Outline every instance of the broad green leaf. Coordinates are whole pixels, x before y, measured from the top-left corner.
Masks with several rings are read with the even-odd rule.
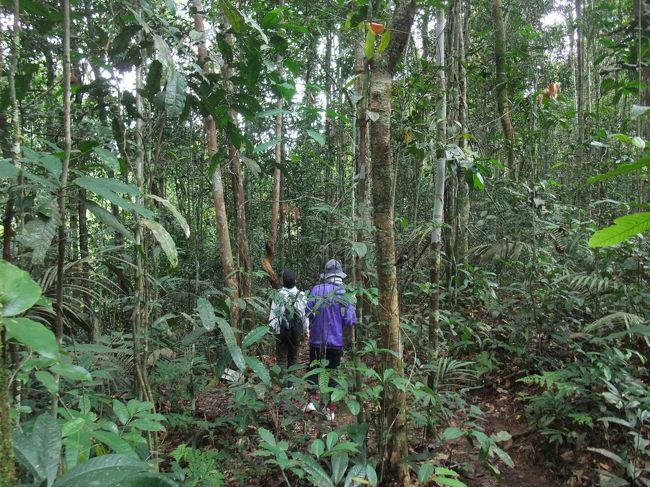
[[[161,224],[155,221],[145,218],[141,220],[146,227],[150,230],[160,245],[167,257],[172,267],[176,267],[178,264],[178,256],[176,246],[171,236]]]
[[[253,149],[253,153],[256,154],[262,153],[282,142],[278,139],[274,139],[267,142],[256,144]]]
[[[361,407],[359,402],[355,400],[347,400],[346,403],[351,414],[355,416],[359,414]]]
[[[9,337],[24,345],[33,349],[45,358],[57,359],[59,356],[59,348],[54,333],[42,324],[26,318],[10,318],[5,321],[6,330]]]
[[[129,230],[111,213],[95,203],[87,200],[86,205],[87,209],[100,221],[118,232],[124,236],[130,242],[134,241],[134,234]]]
[[[220,317],[216,317],[217,324],[224,338],[226,345],[237,368],[244,372],[246,366],[246,362],[239,346],[237,343],[233,329],[227,321]]]
[[[310,452],[319,459],[322,454],[323,454],[325,450],[325,446],[324,442],[320,439],[315,439],[312,443],[310,447]]]
[[[26,247],[32,250],[31,261],[33,265],[43,265],[47,252],[50,248],[53,240],[57,233],[60,222],[57,206],[53,206],[52,216],[48,218],[44,218],[38,217],[28,222],[17,238],[20,243]]]
[[[380,43],[378,47],[378,51],[379,53],[383,53],[387,48],[390,42],[391,38],[391,32],[387,30],[381,34],[381,36]]]
[[[372,465],[368,464],[367,466],[366,464],[366,476],[372,486],[377,486],[378,482],[378,477],[375,469]]]
[[[307,474],[312,482],[319,487],[335,487],[335,485],[332,481],[327,473],[323,469],[318,462],[317,462],[310,456],[303,454],[296,454],[300,465]]]
[[[418,481],[423,484],[426,484],[434,473],[434,466],[430,463],[426,463],[421,465],[418,471]]]
[[[16,178],[20,172],[19,168],[15,166],[7,159],[0,159],[0,179],[11,178]]]
[[[467,487],[467,485],[461,481],[455,478],[447,477],[435,476],[432,480],[440,485],[454,487]]]
[[[0,312],[2,316],[8,317],[17,315],[25,311],[34,305],[38,301],[41,296],[41,290],[39,286],[31,277],[28,273],[4,260],[0,260],[0,303],[1,307]]]
[[[86,424],[86,419],[82,417],[74,418],[68,421],[62,426],[61,431],[63,437],[71,436],[76,434],[84,428]]]
[[[251,356],[245,356],[245,361],[248,365],[262,382],[267,385],[271,385],[271,379],[268,371],[265,365],[260,361],[256,358]]]
[[[368,249],[366,244],[362,242],[352,242],[352,249],[355,254],[360,258],[363,258],[367,253]]]
[[[93,151],[97,156],[98,158],[104,162],[107,168],[115,172],[119,172],[120,166],[117,156],[110,151],[106,149],[100,147],[96,147]]]
[[[242,32],[245,26],[245,22],[243,17],[241,13],[227,0],[220,0],[220,4],[225,15],[233,30],[238,34]]]
[[[366,38],[364,46],[364,52],[366,57],[370,62],[374,56],[374,47],[376,36],[373,30],[369,28],[367,30]]]
[[[492,450],[508,467],[513,468],[514,468],[514,462],[506,451],[498,447],[493,447]]]
[[[599,230],[593,234],[588,243],[589,247],[603,247],[612,246],[622,242],[636,235],[645,231],[650,228],[650,212],[641,212],[617,218],[612,226]]]
[[[165,427],[158,422],[147,419],[139,418],[134,420],[130,424],[131,426],[142,431],[149,431],[154,432],[161,431],[165,431]]]
[[[587,181],[587,184],[592,184],[634,171],[639,170],[650,165],[650,154],[647,154],[638,161],[633,163],[627,164],[622,164],[618,165],[615,169],[606,173],[590,177]]]
[[[93,458],[82,463],[71,469],[65,474],[57,479],[53,486],[58,487],[99,486],[105,487],[116,486],[135,479],[150,472],[150,466],[138,459],[129,456],[116,454],[114,455],[105,455]]]
[[[46,479],[48,487],[52,486],[57,476],[60,461],[61,445],[62,447],[61,433],[57,422],[51,414],[47,413],[42,413],[35,421],[31,437],[34,445],[39,453],[39,463]]]
[[[249,332],[243,340],[241,345],[242,349],[246,349],[260,341],[264,337],[269,333],[269,326],[263,325]]]
[[[348,466],[349,462],[349,458],[348,453],[342,452],[336,454],[331,457],[332,475],[332,479],[334,484],[338,484],[342,479]]]
[[[84,368],[80,366],[67,363],[65,364],[56,364],[49,368],[51,371],[71,381],[88,381],[92,380],[91,374]]]
[[[46,371],[35,371],[35,377],[43,384],[50,394],[54,396],[58,393],[59,389],[58,385],[56,381],[50,372]]]
[[[216,317],[213,306],[211,304],[207,299],[203,298],[199,298],[197,301],[197,310],[199,314],[200,319],[203,326],[206,330],[211,331],[215,328],[216,322]]]
[[[96,439],[111,449],[115,454],[122,454],[136,458],[138,458],[137,454],[130,444],[121,438],[116,434],[112,432],[102,431],[98,430],[93,433]]]
[[[16,457],[23,467],[25,467],[37,482],[43,480],[46,476],[39,458],[39,451],[30,438],[21,431],[17,430],[13,430],[13,446]]]
[[[307,133],[309,137],[316,141],[320,146],[324,146],[325,144],[325,139],[322,134],[319,133],[311,129],[307,129]]]
[[[120,401],[114,399],[112,404],[113,410],[118,420],[122,425],[126,425],[129,419],[129,414],[126,406]]]
[[[274,446],[276,445],[276,441],[274,435],[268,430],[264,428],[258,428],[258,433],[262,439],[263,440],[269,444],[269,445]]]
[[[180,73],[176,71],[172,71],[169,75],[167,81],[164,98],[165,108],[168,116],[175,119],[180,117],[185,105],[187,86],[186,78]]]
[[[176,207],[169,201],[156,195],[152,194],[147,194],[146,196],[162,204],[174,217],[177,221],[181,227],[186,237],[189,238],[190,234],[190,229],[189,225],[184,217]]]
[[[326,435],[326,444],[327,450],[328,450],[332,449],[334,445],[338,442],[339,438],[338,432],[332,431]]]
[[[461,437],[464,436],[464,432],[458,428],[456,427],[449,427],[444,430],[443,435],[442,435],[445,440],[453,440]]]
[[[153,218],[154,214],[143,206],[132,202],[122,197],[121,194],[127,194],[132,196],[139,195],[139,190],[135,186],[126,184],[111,178],[98,178],[82,176],[75,179],[72,183],[87,190],[128,211],[133,211],[146,218]]]

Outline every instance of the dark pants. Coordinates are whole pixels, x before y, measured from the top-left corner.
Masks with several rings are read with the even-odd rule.
[[[340,364],[343,352],[341,349],[323,347],[310,345],[309,350],[309,361],[310,363],[309,370],[313,370],[317,366],[312,363],[317,360],[319,361],[325,359],[328,361],[327,369],[336,369]],[[318,375],[317,374],[309,376],[308,380],[314,385],[318,385]],[[335,384],[332,377],[330,375],[329,382],[329,386],[334,388]]]
[[[287,369],[296,364],[297,362],[298,355],[301,342],[294,344],[288,344],[283,342],[276,336],[276,360],[277,364],[280,368],[280,374],[282,378],[284,387],[291,387],[292,385],[291,381],[286,378],[287,373]]]

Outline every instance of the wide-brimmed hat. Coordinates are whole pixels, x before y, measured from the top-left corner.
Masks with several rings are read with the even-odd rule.
[[[343,272],[341,263],[335,259],[331,259],[326,263],[324,271],[320,276],[323,280],[332,277],[336,277],[345,278],[348,276]]]

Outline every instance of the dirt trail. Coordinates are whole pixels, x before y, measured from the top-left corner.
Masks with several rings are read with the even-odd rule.
[[[512,469],[503,464],[498,464],[503,478],[499,481],[492,476],[473,459],[470,460],[475,467],[475,474],[464,476],[463,481],[470,487],[558,487],[564,484],[563,480],[559,478],[552,465],[546,465],[537,446],[539,440],[535,435],[528,432],[526,420],[521,402],[517,400],[515,388],[487,388],[471,398],[470,402],[479,406],[485,415],[484,429],[487,435],[501,431],[507,431],[512,435],[512,439],[500,445],[512,458],[516,468]]]

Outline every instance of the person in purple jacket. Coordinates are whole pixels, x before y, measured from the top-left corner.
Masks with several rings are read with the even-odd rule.
[[[352,299],[343,286],[343,281],[347,276],[342,269],[341,263],[333,258],[326,263],[324,271],[321,275],[321,283],[313,287],[310,292],[306,308],[306,313],[310,321],[309,355],[310,369],[316,368],[314,361],[327,360],[326,368],[335,369],[340,365],[343,352],[343,326],[354,326],[356,322],[356,309]],[[328,420],[335,421],[335,404],[328,402],[324,410]],[[304,408],[305,413],[317,410],[312,399]],[[308,380],[315,385],[318,380],[318,375],[311,375]],[[330,377],[330,388],[335,385]]]

